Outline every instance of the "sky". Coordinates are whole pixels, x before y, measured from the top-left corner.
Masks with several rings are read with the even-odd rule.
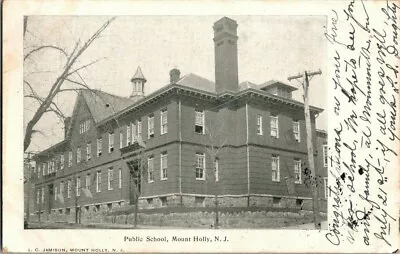
[[[145,94],[149,94],[169,83],[169,71],[177,67],[181,72],[181,76],[192,73],[214,81],[214,61],[213,24],[223,16],[118,16],[102,34],[79,59],[73,69],[97,60],[102,59],[79,72],[89,87],[121,96],[129,96],[133,90],[130,80],[139,65],[148,81],[145,85]],[[325,16],[228,16],[238,22],[238,38],[239,82],[248,81],[260,84],[272,79],[283,81],[299,88],[293,95],[295,99],[302,101],[302,89],[297,81],[287,81],[287,77],[306,71],[322,70],[322,75],[313,77],[310,83],[310,104],[327,110],[327,47],[324,35],[326,20]],[[58,45],[69,54],[77,43],[81,46],[109,17],[103,16],[29,16],[27,31],[24,40],[24,55],[38,45]],[[65,57],[57,51],[49,49],[33,55],[24,62],[24,79],[31,83],[36,92],[41,96],[45,96],[65,63]],[[35,127],[42,132],[35,134],[28,151],[40,151],[62,140],[64,135],[63,124],[54,114],[45,114]],[[54,101],[67,116],[71,115],[76,97],[76,92],[61,93]],[[24,99],[24,128],[39,105],[31,99]],[[317,117],[317,128],[327,130],[327,117],[325,112]],[[69,83],[64,83],[64,88],[77,87]],[[73,75],[74,80],[80,80],[79,76]],[[24,93],[29,92],[24,85]]]

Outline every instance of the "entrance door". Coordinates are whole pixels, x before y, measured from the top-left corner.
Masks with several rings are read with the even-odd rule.
[[[135,204],[136,199],[139,198],[141,191],[141,178],[140,161],[137,159],[134,160],[127,163],[129,168],[130,174],[130,204]]]

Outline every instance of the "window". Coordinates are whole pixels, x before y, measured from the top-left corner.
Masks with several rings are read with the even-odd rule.
[[[161,205],[161,207],[166,207],[167,205],[167,197],[160,197]]]
[[[262,115],[257,115],[257,135],[263,135],[263,128]]]
[[[42,187],[41,190],[41,202],[44,203],[44,187]]]
[[[131,130],[130,125],[127,125],[126,130],[126,136],[127,136],[126,140],[126,144],[128,147],[131,143]]]
[[[91,174],[87,174],[86,176],[85,183],[85,187],[86,189],[90,189],[91,182],[90,175]]]
[[[152,156],[150,157],[148,157],[148,181],[149,183],[154,182],[154,157]]]
[[[38,166],[37,173],[39,175],[37,175],[39,179],[40,175],[40,171],[41,169],[39,164]]]
[[[204,111],[201,111],[195,110],[195,132],[200,134],[204,134]]]
[[[81,180],[80,177],[77,177],[76,180],[76,196],[79,197],[80,195],[81,184]]]
[[[328,165],[328,149],[327,145],[323,145],[323,159],[324,167],[327,167]]]
[[[123,133],[121,130],[119,137],[119,147],[122,148],[123,146]]]
[[[122,171],[123,170],[119,169],[119,177],[118,175],[119,183],[119,188],[122,188]]]
[[[101,171],[97,171],[96,174],[96,192],[101,192],[101,185],[100,187],[101,183]]]
[[[50,174],[51,172],[51,161],[48,161],[48,168],[47,166],[48,172],[46,173]]]
[[[215,181],[218,182],[219,180],[219,160],[220,159],[216,158],[215,163]]]
[[[108,171],[108,190],[113,190],[113,168],[109,168]]]
[[[54,199],[57,200],[57,196],[58,188],[56,185],[54,188]]]
[[[137,136],[138,138],[142,138],[142,124],[141,120],[138,120],[137,125]]]
[[[80,163],[81,161],[81,149],[79,146],[77,149],[77,163]]]
[[[203,153],[196,153],[196,170],[195,174],[196,176],[196,180],[204,180],[205,178],[205,154]]]
[[[136,125],[132,123],[131,126],[131,136],[132,142],[131,142],[132,144],[136,142],[136,137],[135,137],[137,134],[136,129]]]
[[[67,197],[70,198],[71,198],[71,180],[68,180],[67,185]]]
[[[114,148],[114,133],[109,133],[109,153],[113,152]]]
[[[40,189],[38,189],[37,192],[37,200],[36,201],[38,205],[40,202]]]
[[[325,199],[327,199],[329,195],[329,194],[328,178],[326,177],[324,177],[324,193]]]
[[[161,155],[161,162],[160,160],[161,168],[160,170],[161,174],[161,180],[166,180],[167,178],[168,157],[166,156],[168,156],[167,152],[163,152]]]
[[[61,196],[63,196],[64,190],[64,183],[62,180],[60,183],[60,190],[59,191]]]
[[[80,127],[79,128],[80,134],[81,134],[88,131],[90,128],[90,120],[88,119],[80,123]]]
[[[299,159],[295,159],[294,162],[294,171],[295,183],[300,184],[301,184],[301,160]]]
[[[97,141],[97,157],[100,157],[102,153],[102,138],[98,138]]]
[[[161,130],[161,135],[166,134],[168,131],[167,120],[167,116],[168,114],[167,109],[162,109],[164,110],[161,110],[160,116],[161,116],[160,120]]]
[[[279,127],[278,116],[276,115],[271,115],[270,121],[271,129],[271,136],[277,138],[279,138]]]
[[[277,155],[272,155],[271,169],[272,171],[272,181],[280,182],[280,175],[279,160],[279,156]]]
[[[68,167],[71,167],[72,165],[72,159],[73,161],[72,155],[72,151],[69,151],[68,160]]]
[[[45,174],[46,170],[46,163],[43,163],[43,168],[42,173],[43,177],[46,173]]]
[[[293,131],[294,139],[298,142],[300,142],[300,125],[299,121],[293,121]]]
[[[154,137],[154,115],[150,115],[149,117],[148,115],[148,137],[149,139],[153,137]]]
[[[60,156],[60,168],[63,169],[64,169],[65,160],[65,156],[66,155],[62,154]]]
[[[87,143],[86,152],[86,157],[87,161],[91,159],[91,143],[89,143],[91,142]]]

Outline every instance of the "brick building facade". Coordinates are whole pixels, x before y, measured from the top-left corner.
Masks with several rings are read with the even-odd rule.
[[[96,211],[134,203],[135,193],[139,193],[139,207],[144,208],[155,208],[165,206],[212,206],[215,193],[220,197],[221,206],[270,206],[311,208],[311,190],[306,183],[307,154],[304,109],[303,103],[293,100],[291,94],[296,88],[278,81],[272,80],[259,85],[246,81],[239,84],[238,79],[237,42],[237,25],[235,21],[225,17],[214,23],[215,63],[215,83],[194,74],[188,74],[181,77],[178,69],[170,71],[170,83],[149,95],[144,94],[146,79],[139,67],[132,79],[133,91],[129,97],[120,97],[96,90],[82,90],[77,97],[72,116],[65,121],[65,140],[36,155],[35,190],[35,208],[37,212],[68,214],[76,207],[89,211]],[[323,178],[327,174],[321,158],[323,145],[327,137],[315,128],[316,116],[324,110],[311,106],[312,131],[315,150],[317,174]],[[325,195],[321,194],[323,204]]]

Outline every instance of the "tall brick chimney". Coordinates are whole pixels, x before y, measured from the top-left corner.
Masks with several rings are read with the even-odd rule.
[[[235,92],[239,90],[238,77],[238,55],[237,42],[238,38],[237,33],[237,27],[238,25],[236,21],[226,17],[224,17],[219,20],[215,22],[213,27],[214,31],[215,64],[215,74],[216,92],[219,93],[226,91],[231,91]]]
[[[64,120],[64,139],[68,138],[67,137],[67,134],[69,126],[71,121],[71,117],[66,117]]]

